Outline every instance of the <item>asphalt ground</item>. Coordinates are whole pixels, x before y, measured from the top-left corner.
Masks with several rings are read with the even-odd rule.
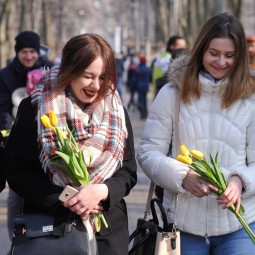
[[[138,172],[137,170],[138,180],[136,186],[132,189],[129,195],[125,199],[127,204],[129,227],[129,232],[132,233],[136,227],[137,219],[144,216],[145,206],[148,193],[149,185],[149,179],[147,178],[138,164]],[[8,185],[0,195],[0,255],[8,255],[11,245],[11,241],[9,238],[7,228],[7,207]],[[140,114],[136,107],[132,107],[128,110],[131,121],[133,129],[134,137],[135,150],[136,150],[140,142],[141,137],[145,121],[140,119]],[[129,98],[129,94],[125,89],[125,93],[123,95],[123,105],[127,106]],[[150,92],[148,95],[148,108],[150,107],[152,100],[152,95]]]

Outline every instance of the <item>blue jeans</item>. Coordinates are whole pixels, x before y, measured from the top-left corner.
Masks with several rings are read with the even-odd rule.
[[[217,255],[255,255],[255,246],[244,229],[243,228],[239,230],[229,234],[219,236],[209,237],[209,244],[206,243],[205,237],[198,236],[182,232],[181,233],[181,255],[211,255],[209,254]],[[255,222],[249,225],[253,232],[255,233]]]

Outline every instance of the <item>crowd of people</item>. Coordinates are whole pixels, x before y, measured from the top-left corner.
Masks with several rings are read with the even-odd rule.
[[[234,214],[226,210],[235,205],[239,209],[242,203],[245,209],[244,218],[255,233],[255,134],[255,80],[254,76],[255,62],[255,36],[247,36],[241,23],[233,16],[223,13],[210,18],[202,27],[193,45],[189,47],[183,36],[173,35],[167,41],[165,51],[161,52],[151,61],[143,54],[130,54],[127,67],[122,54],[114,52],[108,42],[98,34],[89,33],[73,36],[63,47],[60,63],[56,64],[40,55],[40,36],[32,31],[23,31],[15,37],[15,57],[0,72],[0,130],[12,130],[5,138],[0,134],[1,192],[5,187],[7,181],[10,188],[8,198],[8,227],[10,238],[14,235],[13,217],[20,213],[46,213],[54,217],[54,222],[58,224],[58,236],[66,235],[68,222],[85,225],[84,233],[92,230],[88,254],[100,254],[123,255],[128,254],[129,239],[128,214],[124,198],[131,192],[137,181],[137,160],[145,174],[156,184],[155,192],[165,208],[169,223],[176,221],[181,234],[181,255],[255,254],[254,245]],[[218,162],[227,181],[225,189],[218,198],[212,193],[219,190],[207,180],[201,179],[198,174],[187,165],[176,160],[179,150],[179,144],[202,151],[207,158],[218,153]],[[77,147],[85,161],[91,184],[79,186],[60,166],[61,159],[56,157],[56,151],[61,148],[57,138],[56,125],[64,132],[66,126],[71,130]],[[129,114],[137,110],[145,124],[140,144],[135,155],[133,132]],[[77,188],[77,193],[65,203],[60,202],[58,197],[67,185]],[[97,232],[92,215],[102,213],[107,223]],[[51,119],[52,110],[56,116],[46,127],[41,121],[42,115]],[[148,108],[147,95],[150,90],[154,95],[152,106]],[[126,106],[123,100],[125,90],[130,96]]]

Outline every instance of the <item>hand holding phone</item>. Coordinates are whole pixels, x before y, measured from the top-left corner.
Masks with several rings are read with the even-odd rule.
[[[59,200],[63,202],[66,202],[67,201],[75,195],[75,194],[79,191],[74,188],[68,185],[67,185],[62,192],[59,197]]]

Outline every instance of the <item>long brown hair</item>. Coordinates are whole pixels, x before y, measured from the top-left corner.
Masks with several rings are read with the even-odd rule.
[[[114,53],[111,47],[105,39],[98,35],[90,33],[79,35],[72,38],[67,42],[62,51],[62,56],[61,61],[56,88],[56,94],[57,94],[66,89],[70,84],[71,80],[81,75],[84,71],[96,58],[100,56],[102,58],[105,65],[105,76],[103,84],[100,88],[98,95],[94,102],[95,103],[104,98],[106,94],[110,92],[114,93],[117,87],[117,74],[116,70]]]
[[[200,92],[199,77],[199,73],[203,65],[203,56],[206,50],[207,50],[212,39],[217,38],[229,38],[233,40],[235,47],[235,59],[232,68],[225,79],[227,79],[228,83],[222,99],[222,107],[228,107],[240,98],[247,97],[251,95],[255,90],[254,78],[251,75],[249,69],[249,61],[245,33],[242,25],[236,18],[225,13],[210,18],[203,26],[198,36],[190,53],[190,58],[185,70],[181,85],[181,97],[184,103],[190,103],[190,98],[193,96],[200,98],[201,90]]]

